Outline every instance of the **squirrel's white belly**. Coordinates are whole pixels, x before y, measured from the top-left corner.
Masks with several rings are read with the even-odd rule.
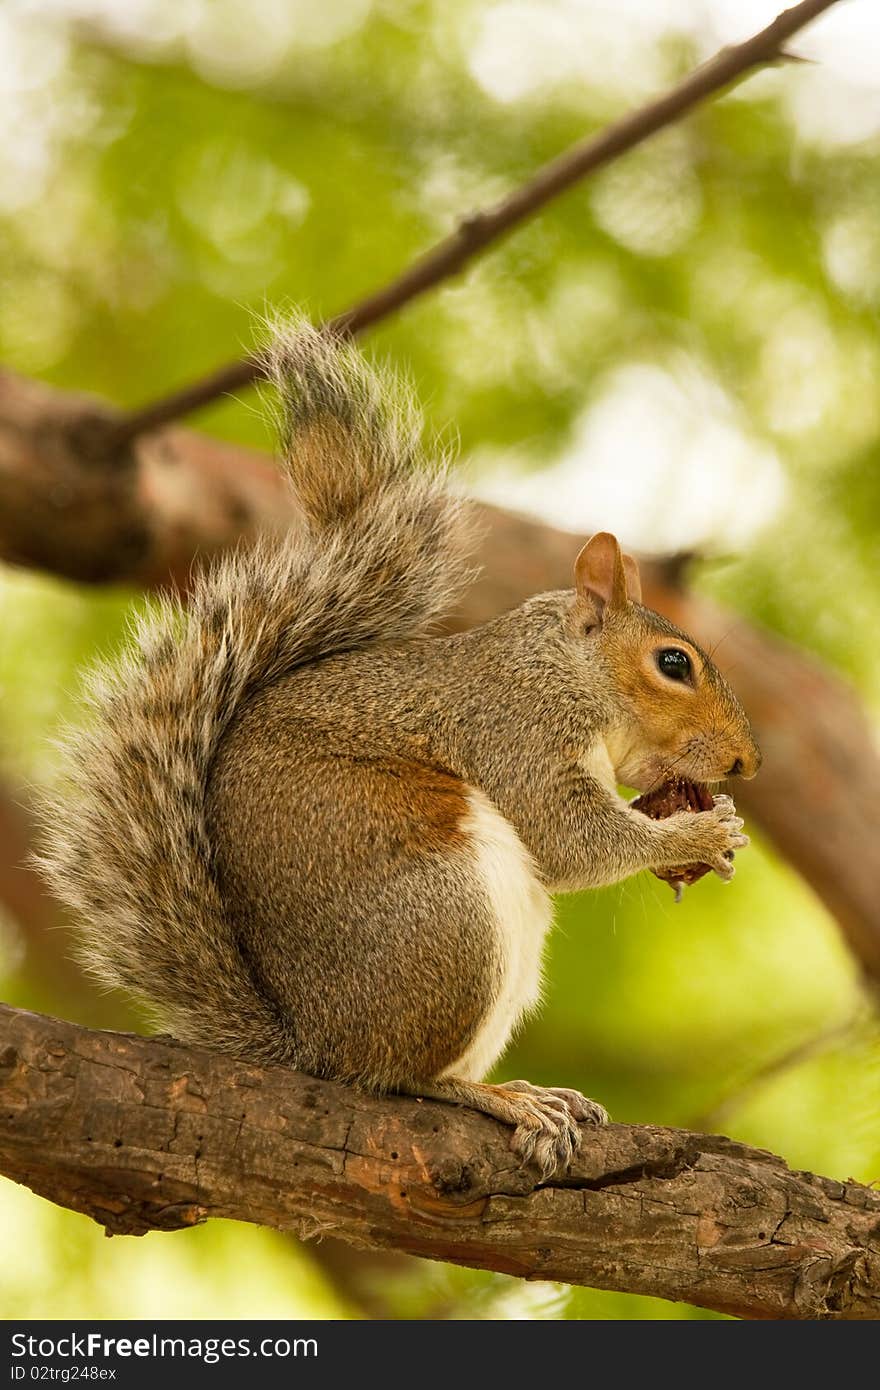
[[[501,1054],[520,1019],[539,1002],[541,987],[541,960],[545,938],[553,916],[550,896],[537,879],[532,858],[513,826],[480,789],[469,788],[470,813],[464,827],[476,856],[478,868],[495,918],[502,955],[502,976],[497,998],[465,1052],[442,1074],[469,1080],[481,1080]]]

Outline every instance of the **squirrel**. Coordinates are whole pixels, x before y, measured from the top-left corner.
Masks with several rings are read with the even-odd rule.
[[[613,884],[643,869],[704,861],[729,879],[731,852],[748,843],[730,797],[716,796],[710,810],[655,820],[627,805],[617,784],[648,791],[672,774],[704,783],[756,772],[760,759],[745,713],[720,672],[692,639],[640,602],[638,567],[609,533],[597,533],[576,556],[573,590],[545,593],[474,630],[437,636],[432,627],[471,579],[469,508],[449,484],[447,463],[422,447],[422,423],[409,389],[378,373],[354,347],[297,321],[267,349],[266,369],[279,389],[286,479],[302,523],[282,536],[263,536],[197,573],[186,604],[167,596],[141,622],[130,651],[95,679],[92,725],[68,738],[68,775],[44,805],[43,867],[56,892],[82,920],[83,959],[102,981],[134,992],[173,1035],[186,1042],[384,1092],[399,1092],[472,1106],[513,1127],[511,1146],[546,1177],[569,1163],[581,1139],[580,1123],[605,1123],[603,1107],[572,1089],[484,1081],[520,1021],[540,1000],[542,950],[552,919],[551,895]]]

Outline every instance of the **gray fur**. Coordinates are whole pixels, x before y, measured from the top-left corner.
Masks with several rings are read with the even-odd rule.
[[[602,1119],[601,1107],[563,1091],[485,1087],[448,1076],[499,1000],[504,948],[467,814],[479,793],[514,828],[541,886],[565,891],[613,882],[643,868],[703,862],[730,873],[725,851],[745,843],[731,804],[658,822],[628,808],[614,790],[616,773],[718,779],[737,757],[754,770],[758,757],[741,707],[707,657],[695,691],[666,690],[649,661],[654,646],[686,637],[636,603],[608,604],[602,615],[582,592],[545,594],[475,631],[448,638],[424,635],[467,580],[468,517],[446,484],[444,466],[422,456],[418,414],[405,392],[372,374],[358,354],[300,323],[275,344],[270,359],[283,404],[285,473],[304,520],[297,534],[245,548],[199,575],[186,608],[171,598],[140,625],[129,655],[93,684],[93,726],[71,740],[68,783],[46,807],[43,865],[56,891],[81,916],[84,959],[101,979],[135,992],[178,1037],[258,1060],[276,1060],[315,1073],[462,1100],[518,1124],[516,1144],[548,1171],[572,1153],[579,1119]]]
[[[419,418],[408,395],[398,384],[380,384],[354,348],[340,346],[300,321],[272,347],[271,368],[285,403],[288,433],[285,461],[288,479],[304,515],[302,532],[285,540],[265,539],[218,562],[198,576],[186,607],[170,597],[138,625],[133,646],[121,663],[96,675],[91,692],[93,727],[70,741],[67,784],[46,801],[41,864],[56,892],[82,919],[82,958],[101,980],[133,991],[150,1003],[163,1024],[179,1036],[261,1058],[296,1060],[296,1040],[286,1016],[257,988],[245,964],[214,878],[203,805],[208,774],[231,720],[259,691],[297,667],[342,650],[404,638],[423,629],[451,603],[467,578],[467,526],[462,507],[445,486],[445,468],[418,453]],[[328,420],[339,426],[340,453],[335,458],[298,448],[297,427]]]

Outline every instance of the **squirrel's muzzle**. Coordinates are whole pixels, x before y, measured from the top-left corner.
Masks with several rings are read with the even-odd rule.
[[[726,774],[727,778],[740,776],[747,780],[753,778],[760,768],[762,761],[762,753],[756,744],[752,743],[750,747],[737,756]]]

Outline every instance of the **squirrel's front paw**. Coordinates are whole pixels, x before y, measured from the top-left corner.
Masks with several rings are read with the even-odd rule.
[[[720,794],[713,797],[714,805],[711,811],[697,814],[697,821],[712,820],[715,834],[716,852],[713,857],[706,856],[701,862],[707,862],[723,881],[728,881],[734,876],[735,870],[732,860],[734,851],[746,847],[749,843],[749,837],[743,833],[743,820],[737,813],[732,797],[726,794]]]
[[[511,1145],[525,1162],[538,1166],[545,1181],[555,1172],[566,1168],[579,1148],[581,1139],[580,1121],[602,1126],[608,1122],[608,1115],[602,1106],[573,1089],[536,1086],[526,1081],[519,1080],[504,1083],[495,1089],[503,1093],[510,1106],[508,1118],[516,1125]]]
[[[664,856],[662,867],[668,864],[706,864],[726,882],[734,876],[733,852],[749,845],[749,837],[742,833],[744,821],[738,815],[732,798],[725,793],[713,797],[713,806],[711,810],[696,812],[684,811],[656,824],[668,833],[667,843],[663,846]]]

